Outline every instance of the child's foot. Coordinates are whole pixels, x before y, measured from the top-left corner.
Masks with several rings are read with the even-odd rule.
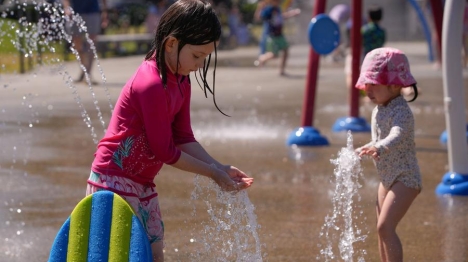
[[[82,78],[78,78],[77,80],[74,80],[75,83],[80,84],[80,83],[88,85],[88,83],[86,79]],[[90,84],[94,86],[99,85],[99,82],[91,78],[90,81],[89,85]]]
[[[258,67],[263,67],[265,63],[265,61],[257,60],[255,60],[254,63],[255,66]]]
[[[78,83],[83,81],[84,79],[84,73],[82,72],[79,77],[75,80],[73,81],[77,83]]]
[[[100,84],[99,83],[99,82],[92,79],[91,80],[91,85],[95,86]]]

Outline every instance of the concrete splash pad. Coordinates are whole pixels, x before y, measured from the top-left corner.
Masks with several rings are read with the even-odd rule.
[[[289,78],[280,77],[275,62],[262,69],[235,65],[237,58],[243,66],[256,55],[257,49],[240,49],[218,54],[224,63],[234,66],[218,68],[216,87],[217,101],[223,111],[232,116],[228,118],[216,111],[210,98],[206,99],[194,83],[192,113],[193,129],[198,139],[210,153],[224,163],[235,165],[255,178],[255,184],[247,191],[255,208],[264,261],[314,261],[320,250],[320,230],[331,207],[333,165],[329,162],[346,143],[346,134],[330,132],[335,119],[348,114],[347,97],[342,66],[324,63],[320,69],[314,125],[330,140],[330,147],[290,148],[284,145],[289,132],[299,125],[305,83],[308,48],[303,46],[292,46],[288,66]],[[2,148],[0,177],[3,185],[0,195],[4,203],[0,208],[1,226],[0,261],[45,261],[55,234],[78,201],[84,196],[85,186],[95,147],[91,135],[69,90],[55,73],[40,67],[33,75],[2,75],[1,83],[9,83],[9,87],[1,90],[2,111],[0,115]],[[423,190],[397,228],[404,248],[405,261],[465,261],[468,254],[468,224],[466,217],[468,210],[468,199],[461,197],[438,197],[433,191],[447,170],[447,151],[439,142],[439,135],[445,130],[441,72],[434,70],[425,58],[426,49],[423,43],[388,43],[407,52],[422,94],[411,106],[415,115],[417,154],[423,176]],[[203,204],[190,202],[190,195],[194,188],[194,175],[165,166],[156,179],[166,230],[166,261],[188,261],[196,250],[190,240],[206,219]],[[366,261],[378,261],[377,243],[375,229],[374,205],[378,179],[371,161],[363,161],[364,177],[360,191],[365,219],[358,221],[369,228],[368,238],[357,247],[367,250]],[[111,113],[103,87],[108,87],[114,102],[122,86],[138,65],[143,56],[100,60],[107,78],[107,84],[93,87],[104,115],[107,122]],[[77,89],[97,131],[98,136],[102,136],[102,128],[98,122],[88,86],[80,84]],[[370,134],[353,134],[355,146],[368,142]],[[372,105],[362,104],[361,115],[369,120]],[[73,76],[77,75],[77,64],[67,64],[66,69]],[[20,103],[25,95],[33,106],[33,111]],[[32,119],[34,124],[32,128],[22,127]],[[191,216],[194,206],[197,210],[197,216]]]

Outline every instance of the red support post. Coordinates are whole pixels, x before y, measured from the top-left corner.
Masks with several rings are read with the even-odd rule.
[[[360,70],[362,42],[361,32],[362,20],[362,0],[352,0],[352,19],[351,38],[352,60],[352,72],[350,92],[350,116],[355,118],[359,117],[359,98],[360,94],[358,89],[354,88],[359,76]]]
[[[442,62],[442,52],[441,54],[442,48],[442,30],[443,16],[444,8],[443,1],[441,0],[431,0],[431,8],[436,32],[437,42],[437,48],[436,46],[439,56],[440,62]]]
[[[309,53],[308,69],[306,83],[302,116],[302,126],[312,126],[314,114],[315,100],[316,89],[319,61],[320,55],[314,51],[311,46]],[[326,0],[315,0],[315,5],[313,11],[313,17],[325,12],[325,8]]]

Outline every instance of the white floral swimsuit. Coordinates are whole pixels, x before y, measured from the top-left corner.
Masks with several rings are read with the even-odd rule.
[[[374,161],[378,174],[384,187],[389,190],[396,181],[402,182],[406,186],[413,189],[422,190],[422,185],[421,176],[416,154],[414,138],[414,118],[406,100],[401,96],[396,97],[385,106],[379,105],[375,107],[372,113],[372,141],[363,147],[375,146],[378,150],[380,157],[379,161]]]

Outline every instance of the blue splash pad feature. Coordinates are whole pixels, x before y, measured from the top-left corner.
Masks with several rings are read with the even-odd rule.
[[[286,144],[289,146],[293,145],[304,146],[325,146],[330,145],[328,141],[325,137],[321,135],[319,131],[313,127],[299,127],[292,131],[289,136]]]
[[[468,196],[468,175],[464,175],[456,173],[451,172],[447,172],[443,177],[442,181],[436,188],[436,193],[440,195],[447,195],[445,194],[453,195]]]
[[[439,139],[441,144],[446,145],[448,141],[448,134],[446,130],[441,134]],[[468,142],[468,125],[467,123],[466,130],[466,136]]]
[[[358,117],[341,117],[343,118],[338,118],[334,125],[333,124],[332,131],[335,132],[347,131],[358,132],[368,132],[372,131],[370,126],[364,118]]]
[[[322,55],[326,55],[332,52],[340,43],[340,30],[338,24],[331,19],[328,15],[324,14],[320,14],[312,18],[308,28],[308,33],[309,41],[311,45],[315,52]]]

